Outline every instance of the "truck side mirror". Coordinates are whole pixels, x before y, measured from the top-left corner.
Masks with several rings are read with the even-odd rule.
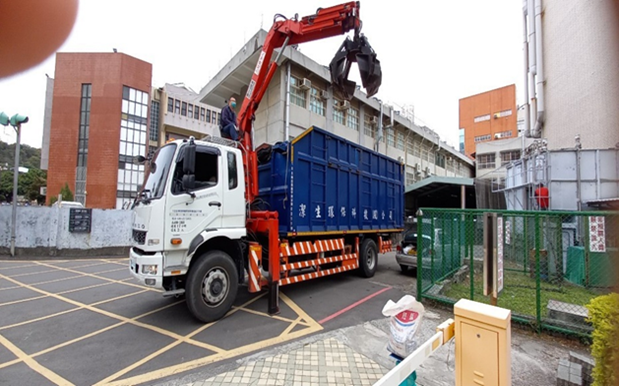
[[[183,160],[183,175],[195,175],[196,153],[196,145],[192,139],[187,146],[186,144]]]
[[[193,174],[184,174],[182,180],[183,191],[189,192],[195,188],[195,175]]]

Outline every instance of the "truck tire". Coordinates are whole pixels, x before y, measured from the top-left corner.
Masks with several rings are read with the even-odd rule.
[[[186,300],[187,306],[192,315],[199,320],[206,323],[217,320],[224,316],[230,309],[236,297],[238,288],[238,275],[236,267],[231,257],[223,251],[210,251],[200,256],[191,268],[187,277],[186,290]]]
[[[375,242],[371,239],[367,238],[362,242],[360,250],[359,263],[359,271],[362,276],[366,278],[373,277],[375,273],[377,268],[377,264],[378,250]]]

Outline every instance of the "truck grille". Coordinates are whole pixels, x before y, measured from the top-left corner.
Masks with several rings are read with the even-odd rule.
[[[145,244],[146,236],[147,232],[145,231],[136,230],[134,229],[132,233],[132,237],[134,242],[139,245],[143,245]]]

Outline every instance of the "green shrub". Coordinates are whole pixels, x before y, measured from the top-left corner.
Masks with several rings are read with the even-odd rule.
[[[619,368],[619,294],[614,293],[593,298],[587,306],[589,313],[588,321],[593,325],[594,330],[592,336],[593,340],[592,349],[592,354],[596,362],[593,372],[594,383],[593,386],[612,386],[617,385],[619,380],[616,373]]]

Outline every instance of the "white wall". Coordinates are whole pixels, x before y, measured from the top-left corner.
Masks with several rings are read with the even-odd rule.
[[[613,1],[594,1],[572,0],[550,1],[544,0],[543,32],[546,105],[546,122],[543,134],[548,140],[548,149],[574,148],[574,135],[580,134],[583,148],[589,149],[614,147],[619,141],[619,64],[619,30]]]

